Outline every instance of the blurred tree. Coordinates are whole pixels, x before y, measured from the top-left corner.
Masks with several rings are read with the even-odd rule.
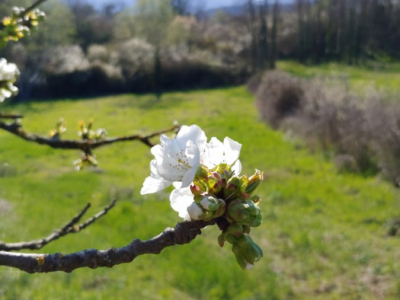
[[[98,12],[91,4],[79,0],[69,1],[73,14],[76,27],[76,37],[81,47],[85,50],[92,44],[103,44],[108,42],[112,39],[113,27],[113,19],[115,11],[114,6],[108,5],[104,7],[103,13]]]
[[[176,14],[181,15],[187,15],[189,12],[189,0],[171,0],[172,9],[173,9]]]
[[[276,65],[277,55],[278,51],[277,46],[278,23],[279,19],[279,0],[275,0],[275,2],[273,6],[273,15],[271,35],[271,47],[269,59],[269,68],[271,69],[275,69]]]
[[[269,56],[268,34],[268,19],[267,21],[268,14],[268,10],[269,2],[270,1],[266,0],[261,4],[259,8],[259,16],[260,24],[258,42],[259,52],[258,65],[260,69],[264,69],[269,59],[270,54]]]
[[[187,23],[176,17],[176,13],[173,8],[171,2],[163,0],[139,0],[135,6],[120,13],[116,16],[115,23],[115,31],[114,35],[117,40],[126,39],[134,37],[141,37],[154,46],[154,56],[153,77],[154,89],[158,98],[160,98],[162,91],[162,76],[163,72],[161,56],[161,52],[169,45],[184,42],[188,39],[189,29],[185,24]],[[189,3],[186,1],[180,4]]]
[[[35,50],[42,49],[47,47],[72,44],[75,40],[76,30],[72,12],[68,6],[58,0],[47,2],[41,7],[46,14],[46,22],[43,23],[38,31],[33,34],[30,39],[23,40],[24,45],[26,46],[28,50]]]

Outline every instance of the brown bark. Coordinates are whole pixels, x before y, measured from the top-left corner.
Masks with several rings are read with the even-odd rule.
[[[126,246],[121,248],[111,248],[107,250],[103,250],[89,249],[74,253],[68,254],[57,253],[51,254],[39,254],[15,253],[0,251],[0,266],[11,267],[30,273],[44,273],[60,271],[67,272],[71,272],[76,269],[86,267],[94,269],[100,267],[112,267],[119,264],[128,263],[134,260],[138,256],[146,254],[159,254],[165,247],[190,243],[196,236],[201,234],[201,229],[209,225],[215,225],[215,220],[210,221],[196,221],[179,223],[173,228],[167,228],[159,235],[149,240],[143,241],[136,239]]]

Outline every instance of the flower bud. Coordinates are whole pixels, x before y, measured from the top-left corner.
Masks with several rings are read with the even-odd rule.
[[[258,216],[256,215],[260,214],[260,210],[258,206],[253,203],[255,202],[249,201],[245,201],[245,206],[247,210],[252,216]]]
[[[249,181],[247,176],[245,175],[244,175],[240,177],[240,189],[241,193],[245,193],[248,183],[248,181]]]
[[[199,220],[203,219],[204,215],[204,213],[200,206],[195,202],[193,202],[187,209],[189,215],[192,221],[193,220]]]
[[[223,215],[226,211],[226,202],[224,200],[220,199],[218,199],[218,203],[219,207],[218,208],[213,214],[214,218],[217,218]]]
[[[247,205],[240,200],[234,200],[228,205],[227,214],[227,218],[228,222],[233,223],[245,224],[250,221],[251,217],[250,211],[247,210],[248,205]]]
[[[190,184],[190,189],[192,194],[196,196],[197,195],[201,195],[203,192],[198,185],[194,184],[192,184],[191,186]]]
[[[220,174],[224,174],[224,171],[227,170],[230,172],[231,172],[231,170],[230,166],[226,163],[220,163],[220,164],[216,166],[216,172],[218,172]]]
[[[261,213],[256,216],[252,218],[251,219],[248,224],[251,227],[257,227],[261,225],[262,221],[262,217]]]
[[[262,180],[264,179],[263,172],[256,170],[255,174],[249,178],[247,186],[245,190],[245,193],[250,194],[252,194],[256,189],[259,185]]]
[[[224,195],[225,199],[232,199],[236,198],[237,195],[240,187],[240,180],[238,176],[232,176],[228,181],[224,190]]]
[[[249,269],[253,267],[255,262],[259,261],[263,257],[263,253],[260,247],[247,235],[242,235],[242,236],[235,238],[232,249],[238,263],[242,269]]]
[[[203,208],[208,211],[215,211],[219,208],[219,204],[216,198],[215,198],[211,196],[205,196],[201,199],[200,203]]]
[[[251,230],[250,226],[248,225],[242,225],[243,231],[243,233],[245,233],[249,234]]]
[[[197,168],[196,171],[195,176],[195,180],[202,181],[202,180],[206,180],[208,178],[208,174],[209,172],[207,168],[203,165],[200,164]]]
[[[220,247],[223,247],[225,242],[225,233],[221,233],[218,237],[218,243]]]

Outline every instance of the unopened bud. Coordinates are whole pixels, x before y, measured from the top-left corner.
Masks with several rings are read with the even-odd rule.
[[[262,180],[264,179],[263,172],[256,170],[255,174],[249,178],[248,183],[246,188],[245,193],[250,194],[252,194],[256,189],[259,185]]]
[[[204,196],[200,202],[200,203],[205,210],[210,211],[215,211],[219,208],[219,204],[216,198],[215,198],[211,196]]]
[[[227,214],[227,218],[228,222],[233,223],[246,224],[251,219],[251,215],[249,211],[248,211],[245,203],[244,203],[240,200],[234,200],[228,205]]]
[[[241,182],[238,176],[232,176],[228,181],[224,190],[224,195],[225,199],[234,199],[236,196],[239,190]]]
[[[231,234],[237,237],[239,237],[243,235],[243,227],[241,225],[235,224],[231,224],[228,228],[226,232],[228,233],[226,234]]]
[[[190,189],[192,194],[196,196],[197,195],[201,195],[203,192],[198,185],[192,184],[191,186],[190,184]]]
[[[242,269],[248,269],[253,267],[254,263],[258,261],[263,257],[263,253],[260,247],[247,235],[242,235],[241,237],[235,238],[232,249],[235,255],[237,261]]]
[[[208,178],[208,174],[209,172],[207,168],[203,165],[199,165],[196,170],[195,176],[195,180],[196,180],[200,181],[205,180]]]
[[[189,215],[192,221],[193,220],[200,220],[204,217],[204,213],[202,209],[200,207],[196,202],[193,202],[187,209]]]

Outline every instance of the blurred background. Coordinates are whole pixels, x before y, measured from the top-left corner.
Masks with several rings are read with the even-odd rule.
[[[239,268],[229,247],[220,248],[217,243],[218,229],[211,227],[190,244],[166,249],[159,255],[138,257],[134,262],[109,269],[80,270],[70,273],[31,275],[0,267],[0,299],[305,299],[400,299],[400,125],[400,19],[400,0],[152,0],[122,1],[48,0],[40,7],[48,16],[29,37],[0,50],[0,56],[17,64],[21,72],[18,96],[1,104],[1,111],[24,114],[23,125],[25,130],[47,136],[61,116],[67,129],[62,138],[77,139],[78,121],[94,120],[94,128],[106,128],[110,137],[151,132],[169,127],[176,121],[182,124],[198,124],[210,138],[214,136],[222,140],[227,136],[242,143],[243,173],[252,174],[256,168],[265,171],[266,179],[257,191],[262,198],[263,225],[252,230],[251,235],[264,251],[264,256],[251,271],[245,272]],[[90,200],[95,214],[114,198],[119,200],[115,209],[88,229],[46,246],[44,252],[70,252],[90,248],[102,249],[124,246],[135,238],[148,239],[181,221],[168,202],[170,190],[146,197],[138,194],[143,181],[148,175],[152,157],[147,146],[135,142],[121,143],[95,150],[100,167],[75,171],[71,161],[79,158],[80,152],[56,150],[25,141],[0,130],[0,240],[10,242],[35,239],[46,235],[66,222]],[[0,0],[0,18],[10,14],[12,6],[30,6],[31,0]]]
[[[224,0],[124,1],[52,0],[42,6],[48,18],[39,31],[21,43],[10,45],[0,53],[4,57],[17,63],[23,75],[19,83],[20,90],[19,99],[75,96],[191,89],[243,84],[254,74],[263,70],[276,68],[276,60],[289,60],[307,64],[316,64],[335,62],[351,65],[374,65],[378,67],[398,59],[398,40],[400,36],[400,23],[396,17],[400,9],[396,0],[379,1],[375,0],[279,0]],[[30,0],[1,0],[0,17],[8,14],[12,5],[26,6]]]

